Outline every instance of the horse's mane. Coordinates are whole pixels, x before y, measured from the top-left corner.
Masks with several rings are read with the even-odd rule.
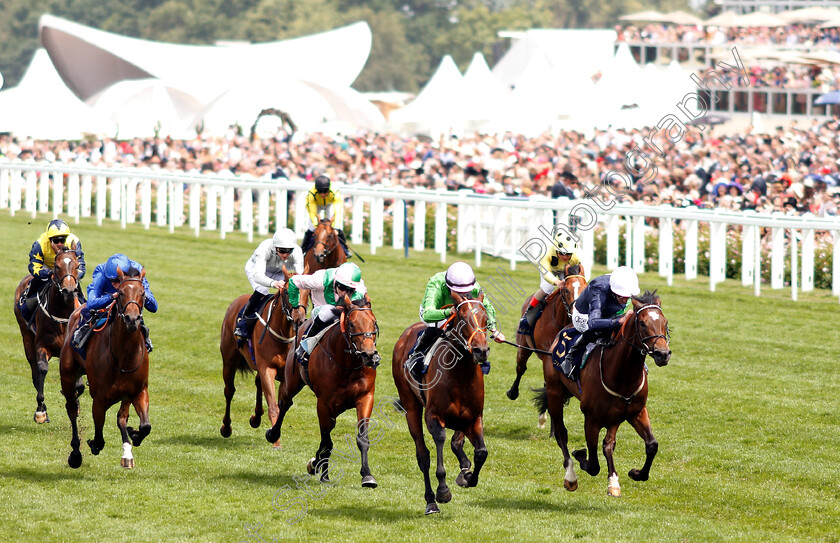
[[[367,306],[368,301],[362,297],[361,299],[351,300],[350,306],[346,305],[342,299],[337,305],[341,307],[349,309],[349,308],[354,307],[363,308]]]
[[[568,266],[566,269],[566,274],[567,276],[572,275],[580,275],[581,273],[581,269],[579,264],[575,264],[577,265]]]
[[[632,299],[644,305],[660,305],[660,298],[656,295],[657,289],[655,289],[652,291],[646,290],[644,293],[638,296],[633,296]]]
[[[140,275],[140,271],[133,267],[132,267],[127,270],[123,271],[125,277],[139,277]]]

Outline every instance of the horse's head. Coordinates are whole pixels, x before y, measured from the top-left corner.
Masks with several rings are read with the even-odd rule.
[[[587,282],[584,276],[580,275],[580,265],[567,266],[565,273],[565,278],[563,286],[560,290],[559,295],[561,298],[566,315],[567,320],[564,319],[562,322],[570,322],[571,318],[572,308],[575,301],[585,289]]]
[[[661,308],[661,301],[655,290],[652,292],[646,291],[640,296],[632,298],[634,317],[634,335],[633,342],[643,353],[652,357],[657,366],[661,367],[667,365],[670,359],[671,353],[669,342],[669,334],[668,323]]]
[[[145,301],[145,289],[143,283],[143,279],[145,275],[145,269],[138,271],[132,268],[125,272],[117,267],[117,278],[119,282],[117,290],[116,307],[118,315],[123,321],[126,327],[129,332],[136,332],[141,322],[142,316],[142,311]]]
[[[337,237],[329,219],[322,219],[313,234],[313,244],[312,249],[315,260],[319,263],[324,263],[328,255],[334,251],[338,245]]]
[[[53,279],[63,298],[64,303],[68,304],[72,302],[74,298],[74,293],[78,287],[79,262],[75,250],[75,244],[68,248],[63,245],[61,249],[56,255],[53,273]]]
[[[371,308],[370,299],[366,293],[364,300],[351,301],[350,296],[346,294],[341,304],[343,309],[341,320],[341,330],[345,335],[349,344],[351,354],[359,357],[365,366],[374,368],[378,366],[381,359],[376,346],[379,330],[376,318]]]
[[[284,265],[282,269],[285,279],[285,284],[283,288],[278,291],[277,295],[281,300],[283,312],[287,318],[293,322],[296,328],[300,327],[306,319],[306,308],[303,304],[293,308],[289,300],[287,288],[290,278],[296,273],[292,272],[289,272]]]
[[[474,361],[478,364],[482,364],[487,361],[489,350],[487,339],[487,315],[483,304],[484,294],[480,293],[478,298],[473,298],[470,293],[459,293],[452,290],[452,295],[455,306],[454,316],[455,336],[462,344],[466,350],[472,354]]]

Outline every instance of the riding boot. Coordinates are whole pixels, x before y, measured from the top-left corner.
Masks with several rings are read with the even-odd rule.
[[[530,306],[523,315],[519,323],[518,333],[524,335],[532,335],[536,323],[545,308],[546,302],[542,300],[537,303],[537,306]]]
[[[80,305],[83,305],[87,303],[87,301],[83,291],[80,284],[79,284],[75,292],[76,296],[79,301]]]
[[[312,245],[313,236],[314,234],[314,230],[306,230],[304,234],[303,241],[302,239],[301,249],[304,254],[309,251]]]
[[[405,364],[410,368],[412,376],[419,382],[422,375],[425,371],[424,363],[425,357],[428,351],[438,338],[443,335],[443,331],[436,327],[427,327],[422,332],[412,352],[410,352]]]
[[[153,349],[152,340],[151,342],[149,329],[141,319],[140,328],[142,333],[145,340],[145,343],[148,353],[151,353]]]
[[[577,337],[572,345],[568,347],[566,355],[561,365],[561,369],[566,376],[570,379],[575,379],[578,369],[576,363],[576,359],[581,351],[585,349],[586,345],[590,343],[594,338],[595,334],[588,330]]]
[[[79,325],[73,335],[72,342],[74,347],[79,350],[83,348],[93,331],[93,322],[95,319],[86,306],[81,309],[81,319]]]
[[[243,310],[242,315],[237,321],[234,331],[234,335],[237,341],[237,345],[240,346],[248,339],[258,317],[256,312],[260,303],[266,296],[255,290]]]
[[[306,337],[301,339],[301,346],[307,355],[311,353],[314,348],[316,336],[334,321],[331,320],[327,321],[323,321],[319,318],[315,317],[312,324],[307,332]]]
[[[342,229],[336,229],[338,236],[339,241],[347,257],[349,258],[352,256],[351,252],[348,247],[346,242],[344,233]]]
[[[24,318],[29,322],[34,321],[35,312],[38,304],[37,293],[31,292],[24,302],[23,313]]]

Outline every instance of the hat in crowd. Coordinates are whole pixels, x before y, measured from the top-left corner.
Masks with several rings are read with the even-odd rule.
[[[788,197],[785,201],[783,205],[786,206],[790,205],[791,206],[796,207],[798,203],[797,199],[793,197]]]
[[[559,177],[572,181],[576,181],[579,179],[574,174],[567,170],[564,170],[563,172],[559,174]]]
[[[805,186],[801,183],[792,183],[789,188],[790,192],[798,199],[802,199],[804,196],[804,190]]]

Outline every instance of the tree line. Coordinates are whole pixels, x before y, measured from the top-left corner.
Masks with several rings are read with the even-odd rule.
[[[362,20],[370,25],[373,37],[371,54],[365,67],[353,86],[359,91],[381,91],[386,90],[417,91],[428,79],[443,56],[450,53],[463,72],[476,51],[481,51],[491,65],[506,49],[507,43],[498,36],[498,31],[534,28],[611,28],[622,14],[645,9],[673,10],[686,8],[687,0],[606,0],[125,0],[117,3],[98,0],[0,0],[0,70],[8,88],[18,83],[38,46],[38,18],[47,13],[102,30],[136,38],[183,44],[212,44],[220,40],[241,40],[257,43],[287,39],[320,32]]]

